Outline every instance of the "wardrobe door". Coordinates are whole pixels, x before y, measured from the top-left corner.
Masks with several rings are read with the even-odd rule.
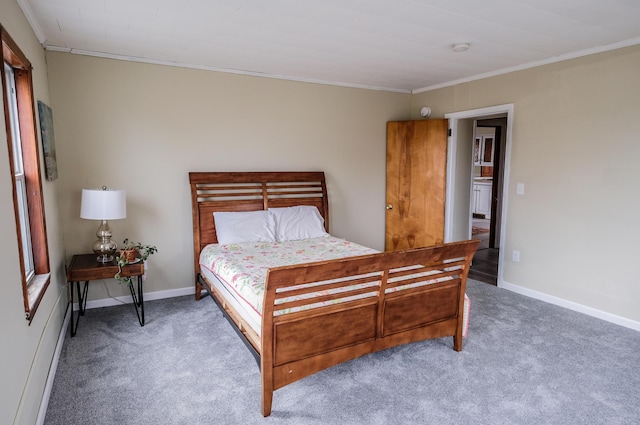
[[[447,152],[448,120],[444,119],[392,122],[387,123],[386,205],[385,251],[393,251],[434,245],[444,242],[444,226]]]

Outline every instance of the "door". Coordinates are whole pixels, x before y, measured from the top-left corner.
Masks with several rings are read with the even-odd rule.
[[[444,242],[444,229],[448,120],[444,119],[430,120],[391,122],[387,124],[386,216],[385,243],[385,251],[400,250],[435,245]]]
[[[501,202],[498,190],[502,185],[503,155],[501,155],[503,142],[503,132],[507,124],[506,118],[497,117],[491,119],[477,120],[475,130],[482,133],[487,132],[491,133],[492,149],[483,151],[484,161],[487,165],[478,167],[475,163],[474,171],[472,176],[474,191],[473,195],[477,199],[470,220],[472,224],[471,238],[480,240],[480,244],[472,262],[469,274],[471,278],[495,285],[498,280],[498,269],[500,252],[497,234],[499,214],[498,207]],[[489,170],[485,174],[485,169]]]
[[[481,167],[482,170],[481,177],[490,177],[492,182],[491,193],[489,197],[489,204],[483,213],[490,221],[490,233],[488,237],[489,248],[499,248],[499,230],[500,224],[498,220],[500,216],[501,192],[503,169],[503,132],[506,128],[506,118],[493,118],[495,119],[477,120],[477,128],[490,128],[493,130],[492,143],[492,150],[483,152],[492,166]],[[488,212],[485,211],[488,207]]]

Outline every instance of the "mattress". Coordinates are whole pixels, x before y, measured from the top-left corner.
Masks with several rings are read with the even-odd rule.
[[[266,275],[269,268],[378,253],[377,251],[352,242],[331,236],[283,242],[254,242],[222,245],[212,244],[205,247],[201,252],[199,259],[201,273],[225,298],[252,328],[260,335],[263,296]],[[470,302],[465,293],[465,302],[463,332],[466,337]],[[370,283],[373,292],[361,296],[375,296],[377,288],[376,283]],[[390,291],[401,290],[401,287],[387,290]]]

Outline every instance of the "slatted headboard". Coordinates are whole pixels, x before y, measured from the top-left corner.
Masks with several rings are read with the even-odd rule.
[[[265,210],[269,208],[302,205],[312,205],[317,207],[325,221],[325,228],[329,233],[329,210],[324,172],[190,172],[189,177],[191,190],[194,248],[194,257],[196,274],[200,272],[198,262],[200,251],[205,245],[217,242],[213,212],[220,211],[246,211]]]

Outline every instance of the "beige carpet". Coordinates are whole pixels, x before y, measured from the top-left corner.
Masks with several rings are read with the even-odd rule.
[[[210,298],[195,302],[192,296],[145,302],[147,324],[140,328],[131,305],[88,310],[79,325],[77,337],[65,339],[44,425],[105,424],[147,425],[152,424],[282,424],[295,425],[348,424],[391,425],[422,424],[493,424],[640,424],[640,333],[480,282],[470,280],[467,290],[471,300],[470,330],[462,352],[452,350],[452,337],[401,346],[347,362],[294,383],[275,392],[272,416],[264,419],[260,412],[260,376],[254,360]]]

